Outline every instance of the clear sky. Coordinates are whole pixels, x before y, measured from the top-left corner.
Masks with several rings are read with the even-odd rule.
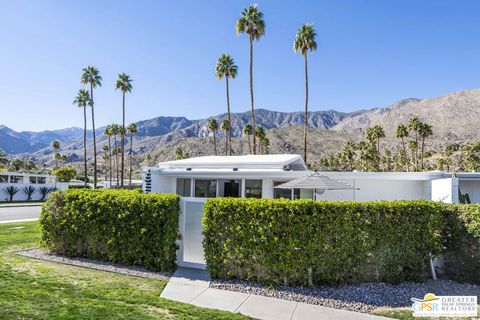
[[[132,92],[127,98],[127,123],[157,116],[184,116],[193,119],[226,112],[224,82],[214,78],[214,67],[218,56],[224,52],[231,53],[239,67],[239,75],[231,84],[232,112],[249,110],[248,39],[245,35],[236,35],[234,26],[243,8],[254,2],[236,0],[98,1],[0,0],[0,122],[16,130],[38,130],[82,126],[82,112],[71,104],[80,84],[81,68],[92,64],[100,70],[104,83],[96,94],[97,126],[121,120],[121,94],[113,89],[118,72],[126,72],[134,79]],[[266,36],[254,44],[254,85],[256,106],[281,111],[302,110],[304,103],[303,59],[292,51],[293,39],[299,26],[306,22],[313,22],[318,35],[318,50],[310,59],[310,110],[334,109],[344,111],[383,106],[408,97],[434,97],[448,92],[479,87],[480,77],[480,1],[446,0],[327,0],[296,1],[258,0],[260,10],[265,13]]]

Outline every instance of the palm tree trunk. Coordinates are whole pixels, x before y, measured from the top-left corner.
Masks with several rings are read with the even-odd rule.
[[[213,136],[214,148],[215,156],[217,155],[217,151],[216,140],[216,133],[217,132],[213,131]]]
[[[228,155],[228,130],[225,130],[225,155]]]
[[[130,140],[129,160],[129,187],[131,190],[132,182],[132,157],[133,139],[133,135],[132,133]]]
[[[248,143],[249,149],[249,154],[250,154],[252,153],[251,144],[250,134],[247,134]]]
[[[87,124],[86,105],[84,105],[84,172],[84,185],[87,186],[88,175],[87,172],[87,153],[86,140]]]
[[[253,38],[251,32],[250,34],[250,87],[251,103],[252,123],[252,129],[255,134],[256,125],[256,122],[254,110],[254,104],[253,83]],[[256,137],[254,133],[253,135],[253,153],[255,156],[256,152]]]
[[[408,169],[407,159],[408,161],[407,156],[406,147],[403,135],[401,138],[402,142],[403,149],[405,158],[406,158],[405,161],[405,169],[408,173],[409,170]]]
[[[416,143],[415,148],[415,171],[418,171],[418,132],[419,131],[415,130],[415,139]]]
[[[122,128],[123,130],[121,134],[121,178],[120,185],[123,189],[124,183],[124,154],[125,154],[124,150],[125,140],[125,92],[123,92],[123,100],[122,104],[123,110],[123,115]]]
[[[112,136],[108,135],[109,153],[109,176],[110,188],[112,185],[112,160],[111,143],[111,137]]]
[[[97,161],[96,142],[95,124],[94,111],[94,107],[93,88],[93,84],[90,84],[90,90],[92,105],[92,123],[93,141],[93,145],[94,153],[93,157],[94,161],[94,189],[96,188],[97,184]]]
[[[306,52],[304,56],[305,60],[305,94],[306,92],[305,99],[305,106],[304,125],[304,162],[307,163],[307,134],[308,114],[308,65],[307,54]]]
[[[421,171],[425,170],[424,169],[424,145],[425,139],[423,136],[422,140],[421,151]]]
[[[229,129],[227,133],[228,139],[228,155],[231,155],[231,150],[232,152],[231,145],[231,129],[232,125],[231,120],[230,106],[229,91],[229,86],[228,75],[224,78],[226,78],[226,88],[227,104],[228,120],[230,128]]]
[[[116,178],[116,185],[117,189],[119,185],[119,176],[118,159],[118,154],[117,139],[115,135],[114,137],[115,155],[115,160]]]

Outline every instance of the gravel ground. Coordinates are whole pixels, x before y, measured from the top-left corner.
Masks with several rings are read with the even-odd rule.
[[[102,261],[93,260],[82,258],[69,258],[62,256],[48,253],[47,251],[39,249],[30,249],[28,250],[15,251],[16,254],[28,257],[47,261],[60,263],[80,267],[116,273],[137,277],[154,279],[167,280],[171,277],[172,273],[164,272],[151,272],[142,267],[128,266]]]
[[[426,294],[430,292],[439,295],[475,295],[480,296],[480,286],[476,285],[464,284],[446,280],[428,281],[424,283],[405,283],[397,285],[393,285],[382,283],[370,283],[355,285],[344,285],[336,287],[326,286],[321,286],[313,288],[280,286],[275,288],[240,280],[219,280],[217,279],[212,281],[210,286],[214,288],[241,292],[319,305],[334,308],[367,313],[381,307],[409,307],[411,304],[410,297],[421,298]]]

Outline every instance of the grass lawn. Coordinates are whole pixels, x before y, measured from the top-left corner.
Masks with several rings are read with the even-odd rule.
[[[38,221],[20,223],[0,224],[0,319],[188,319],[249,319],[242,315],[202,308],[163,299],[159,296],[167,282],[163,281],[139,278],[36,260],[15,255],[9,251],[21,248],[37,247],[40,237]]]

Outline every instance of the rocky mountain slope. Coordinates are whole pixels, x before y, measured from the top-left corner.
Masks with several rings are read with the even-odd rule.
[[[333,110],[310,112],[308,119],[310,131],[311,156],[316,157],[333,153],[339,150],[345,141],[349,139],[360,140],[366,127],[377,124],[382,125],[385,129],[387,137],[382,144],[387,145],[399,144],[395,137],[395,128],[400,123],[407,123],[411,115],[416,115],[433,126],[434,135],[429,142],[429,148],[440,148],[446,142],[466,142],[480,139],[480,133],[477,123],[480,118],[480,88],[451,93],[440,97],[428,99],[418,99],[412,98],[403,100],[384,108],[376,108],[348,113],[338,112]],[[134,152],[139,159],[146,154],[153,154],[157,160],[174,158],[174,148],[178,146],[193,155],[213,154],[213,145],[207,127],[207,119],[191,120],[184,117],[159,117],[137,122],[139,133],[135,139]],[[62,152],[68,154],[71,161],[77,161],[82,153],[82,129],[78,128],[38,132],[16,132],[4,126],[0,126],[0,148],[12,155],[29,156],[46,161],[53,158],[49,145],[54,140],[59,140],[62,144]],[[270,153],[288,152],[301,152],[303,112],[280,112],[256,109],[257,123],[267,129],[270,142]],[[242,135],[242,129],[245,123],[250,121],[250,112],[232,114],[232,132],[236,153],[247,153],[247,140]],[[98,128],[98,144],[104,144],[107,140],[102,134],[104,128]],[[221,114],[213,117],[220,121],[226,118],[226,114]],[[219,148],[224,148],[221,131],[219,137]]]

